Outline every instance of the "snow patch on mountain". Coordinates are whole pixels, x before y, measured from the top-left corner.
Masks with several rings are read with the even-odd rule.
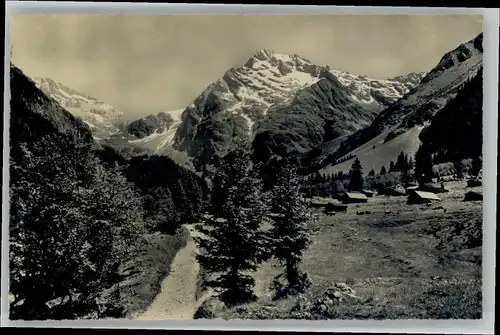
[[[177,119],[169,128],[162,130],[157,130],[153,133],[143,138],[138,139],[132,136],[132,139],[128,139],[129,143],[137,147],[143,148],[151,153],[158,154],[162,152],[164,148],[172,146],[174,136],[181,121]]]
[[[129,123],[125,126],[117,133],[112,135],[105,139],[105,142],[115,148],[126,147],[133,148],[136,153],[165,154],[166,150],[172,151],[172,143],[177,129],[182,122],[182,117],[183,109],[167,111],[152,115],[147,116]]]
[[[120,126],[123,122],[123,113],[115,109],[114,107],[86,94],[79,92],[51,79],[43,77],[34,77],[33,80],[38,88],[47,95],[55,100],[64,108],[76,117],[80,118],[84,122],[90,127],[93,135],[97,141],[110,136],[119,132]]]
[[[371,104],[375,103],[380,104],[388,104],[399,99],[420,83],[421,79],[425,76],[426,72],[408,74],[389,79],[375,79],[360,75],[356,75],[335,70],[329,70],[341,83],[343,85],[350,90],[352,99],[360,103],[367,104]]]

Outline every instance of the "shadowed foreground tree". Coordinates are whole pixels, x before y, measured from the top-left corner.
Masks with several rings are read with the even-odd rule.
[[[103,167],[87,145],[78,144],[63,135],[50,134],[30,146],[22,142],[11,159],[10,190],[11,199],[10,218],[10,293],[15,297],[10,309],[12,319],[73,319],[78,317],[95,318],[110,315],[111,309],[107,304],[111,298],[109,294],[111,286],[119,281],[118,267],[133,243],[139,241],[145,229],[142,219],[142,206],[139,196],[123,176]],[[120,315],[119,306],[115,306],[114,315]]]
[[[238,148],[224,156],[218,164],[213,181],[211,204],[208,215],[204,216],[197,228],[204,236],[195,239],[203,253],[197,255],[197,259],[206,271],[216,275],[215,279],[206,282],[207,285],[215,289],[220,295],[222,301],[228,305],[234,305],[254,300],[253,288],[255,281],[247,272],[257,270],[258,265],[268,257],[266,238],[260,227],[267,212],[267,206],[263,199],[261,182],[256,177],[256,172],[252,167],[248,151],[244,148]]]
[[[308,215],[307,206],[304,198],[300,191],[300,184],[296,167],[286,161],[282,166],[277,182],[272,191],[271,204],[271,210],[273,214],[273,225],[269,232],[272,242],[272,250],[273,256],[285,266],[284,273],[275,278],[278,279],[284,275],[288,283],[287,292],[294,290],[298,292],[303,292],[307,287],[309,282],[305,274],[301,274],[299,268],[304,252],[310,243],[309,234],[306,224],[308,220]]]

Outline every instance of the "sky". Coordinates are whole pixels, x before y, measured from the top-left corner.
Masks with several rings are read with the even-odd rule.
[[[185,108],[210,84],[223,76],[228,69],[242,65],[258,50],[268,48],[280,53],[297,54],[318,65],[328,65],[334,69],[375,78],[388,78],[411,72],[429,71],[438,63],[444,53],[473,38],[483,30],[481,16],[461,15],[302,15],[148,15],[23,15],[11,16],[10,32],[12,49],[12,62],[30,76],[47,77],[110,104],[131,118],[165,111]]]

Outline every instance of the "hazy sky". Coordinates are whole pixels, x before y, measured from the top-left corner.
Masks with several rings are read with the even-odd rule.
[[[437,64],[444,53],[473,38],[482,31],[482,18],[477,16],[423,15],[418,16],[400,15],[173,15],[144,16],[127,15],[15,15],[11,20],[12,61],[30,76],[45,76],[111,104],[131,117],[186,107],[210,84],[222,76],[228,68],[240,66],[259,49],[268,48],[281,53],[295,53],[319,65],[328,65],[332,68],[377,78],[386,78],[410,72],[428,71]]]

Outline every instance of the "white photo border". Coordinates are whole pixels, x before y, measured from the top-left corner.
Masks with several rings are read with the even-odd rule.
[[[453,333],[494,334],[495,260],[497,141],[498,109],[499,9],[471,8],[383,7],[268,5],[251,5],[139,3],[111,3],[36,1],[17,2],[6,1],[5,50],[10,50],[9,29],[10,16],[14,14],[208,14],[382,14],[483,15],[483,64],[484,68],[483,101],[483,168],[484,190],[483,223],[483,318],[479,320],[342,320],[316,321],[290,320],[228,320],[151,321],[117,320],[11,321],[8,316],[8,260],[9,182],[10,66],[10,53],[6,51],[4,61],[5,70],[4,85],[4,105],[2,217],[2,243],[1,262],[2,266],[1,299],[1,322],[3,326],[18,327],[79,328],[175,329],[226,330],[294,331],[388,333]]]

